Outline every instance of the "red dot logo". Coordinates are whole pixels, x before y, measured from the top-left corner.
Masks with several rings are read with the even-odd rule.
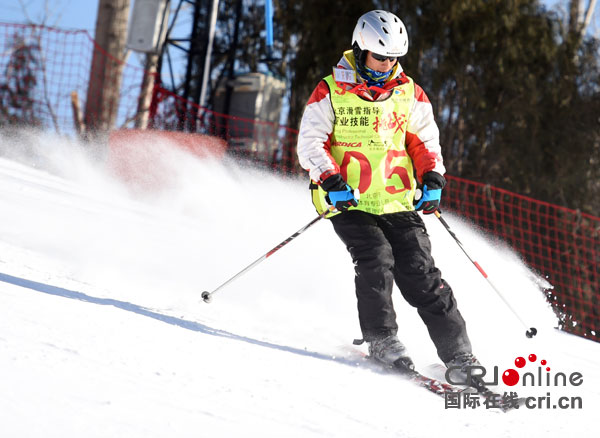
[[[517,357],[515,360],[515,364],[517,368],[522,368],[525,366],[526,362],[524,358],[522,357]]]
[[[512,369],[508,369],[503,373],[502,378],[503,382],[508,386],[513,386],[517,384],[520,378],[519,374],[516,370]]]
[[[528,356],[530,362],[535,362],[537,360],[537,356],[534,354],[530,354],[529,357]]]

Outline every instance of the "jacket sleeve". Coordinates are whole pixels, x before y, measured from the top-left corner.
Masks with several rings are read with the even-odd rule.
[[[328,177],[341,171],[330,153],[331,145],[331,140],[335,118],[331,100],[329,87],[325,81],[321,81],[314,90],[308,102],[301,120],[298,137],[297,150],[300,165],[309,172],[310,178],[320,184]]]
[[[415,99],[411,115],[408,122],[406,138],[406,148],[416,170],[418,180],[422,183],[422,177],[426,172],[434,171],[442,175],[445,173],[439,138],[439,130],[434,118],[432,106],[427,96],[423,90],[419,85],[415,84]]]

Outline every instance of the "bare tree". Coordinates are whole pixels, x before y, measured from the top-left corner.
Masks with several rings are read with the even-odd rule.
[[[39,53],[39,58],[38,62],[42,75],[42,79],[44,104],[52,120],[54,127],[57,132],[60,132],[58,120],[49,97],[46,70],[46,59],[42,47],[41,34],[34,29],[31,29],[32,36],[37,42]],[[18,0],[19,4],[26,19],[27,23],[43,26],[52,25],[56,25],[60,20],[62,12],[57,9],[55,4],[52,9],[49,4],[49,0],[45,0],[41,13],[36,19],[32,19],[28,11],[28,5],[22,0]],[[50,24],[49,23],[54,13],[54,23]]]
[[[93,56],[85,108],[85,121],[86,129],[90,132],[105,132],[111,129],[115,124],[118,110],[122,70],[124,62],[130,0],[99,0],[98,15],[96,25],[95,40],[96,44]]]
[[[590,24],[595,11],[597,0],[589,0],[586,2],[582,2],[582,0],[570,0],[569,7],[569,30],[578,36],[580,42],[585,35]],[[587,2],[587,5],[583,4]]]

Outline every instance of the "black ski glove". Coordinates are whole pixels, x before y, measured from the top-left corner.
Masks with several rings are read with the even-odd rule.
[[[336,174],[327,178],[322,182],[321,187],[328,192],[325,199],[329,204],[334,206],[338,211],[344,211],[352,206],[356,207],[358,204],[358,200],[355,196],[353,190],[344,180],[340,174]]]
[[[445,178],[441,174],[431,171],[423,175],[423,187],[422,185],[420,196],[418,196],[418,190],[415,196],[415,210],[419,211],[422,210],[424,214],[433,214],[439,207],[441,199],[442,190],[446,184]]]
[[[447,182],[445,178],[440,174],[434,171],[431,171],[424,174],[422,178],[423,184],[427,184],[431,189],[443,189]]]

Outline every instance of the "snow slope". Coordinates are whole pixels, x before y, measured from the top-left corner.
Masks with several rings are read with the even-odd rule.
[[[466,436],[511,437],[519,435],[555,437],[587,435],[599,403],[600,345],[553,329],[557,323],[538,286],[546,282],[527,269],[515,254],[452,214],[444,215],[461,240],[526,321],[540,330],[536,339],[525,339],[523,328],[435,218],[425,217],[438,265],[454,289],[478,358],[489,367],[514,368],[514,358],[534,353],[555,371],[582,373],[582,386],[515,387],[521,396],[551,394],[552,404],[562,395],[581,397],[583,409],[522,409],[505,414],[485,409],[446,409],[443,400],[394,376],[382,374],[363,362],[350,341],[360,336],[355,307],[352,262],[328,223],[323,221],[215,296],[212,304],[201,303],[200,292],[213,289],[315,217],[304,180],[286,180],[252,169],[190,157],[161,144],[161,171],[172,171],[167,185],[159,190],[130,192],[73,142],[46,134],[29,134],[24,148],[22,139],[0,137],[4,158],[0,158],[0,392],[0,437],[397,437]],[[401,339],[408,345],[417,367],[424,368],[438,360],[421,320],[395,291]]]

